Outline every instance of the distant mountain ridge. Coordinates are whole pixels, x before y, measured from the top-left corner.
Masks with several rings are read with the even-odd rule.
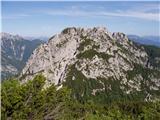
[[[138,43],[146,45],[152,45],[160,47],[160,36],[144,36],[140,37],[142,36],[132,35],[127,35],[129,39],[130,39]]]
[[[49,38],[50,37],[44,36],[39,36],[35,37],[31,36],[23,36],[24,39],[31,40],[39,39],[43,41],[47,41]]]
[[[24,38],[18,35],[14,35],[7,33],[0,33],[1,41],[1,69],[2,67],[1,72],[2,80],[10,76],[17,74],[21,71],[25,64],[28,59],[32,53],[34,49],[44,42],[40,40],[32,40],[32,41],[24,39]]]

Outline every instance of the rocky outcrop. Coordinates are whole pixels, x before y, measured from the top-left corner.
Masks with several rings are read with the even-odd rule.
[[[40,46],[35,50],[30,58],[27,63],[20,76],[21,82],[24,83],[28,80],[33,78],[37,74],[41,73],[47,78],[46,87],[53,83],[57,85],[67,85],[70,87],[74,87],[70,84],[77,80],[77,85],[80,78],[81,81],[89,81],[90,79],[95,81],[101,86],[93,88],[95,87],[88,88],[91,90],[90,94],[94,95],[98,92],[102,92],[106,90],[113,90],[113,85],[105,81],[117,81],[116,84],[119,84],[119,90],[122,90],[124,93],[129,94],[135,91],[143,91],[144,83],[147,87],[145,89],[155,90],[159,90],[160,85],[160,81],[159,70],[155,70],[147,67],[146,65],[149,59],[148,55],[143,47],[136,44],[129,40],[125,34],[121,33],[110,33],[106,28],[100,27],[90,28],[86,29],[82,28],[75,28],[73,27],[64,29],[60,34],[55,35],[49,39],[48,43],[44,44]],[[152,87],[150,87],[150,83],[154,83]],[[85,95],[82,91],[81,96]],[[150,93],[146,91],[146,95]],[[150,71],[150,73],[147,72]]]

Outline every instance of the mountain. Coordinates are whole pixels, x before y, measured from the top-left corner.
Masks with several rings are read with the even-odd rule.
[[[106,103],[112,101],[136,100],[149,101],[159,99],[160,93],[160,66],[157,66],[160,62],[159,48],[155,48],[152,46],[148,47],[137,44],[129,40],[125,34],[117,32],[118,33],[110,33],[106,28],[100,27],[88,28],[86,29],[73,27],[64,29],[60,34],[57,34],[50,38],[48,42],[39,46],[33,53],[22,71],[19,79],[23,83],[34,78],[37,74],[41,74],[45,76],[47,80],[45,87],[49,87],[53,83],[58,86],[58,90],[59,89],[64,86],[66,86],[72,90],[72,97],[77,99],[82,102],[87,101],[91,99],[97,103]],[[153,54],[156,50],[157,54]]]
[[[48,39],[48,37],[46,36],[33,37],[31,36],[23,36],[24,39],[31,40],[39,39],[43,41],[47,41]]]
[[[10,76],[18,74],[22,69],[35,48],[44,42],[40,40],[32,40],[34,41],[27,40],[18,35],[12,35],[8,33],[2,33],[0,34],[1,38],[1,53],[2,67],[1,72],[2,80]]]
[[[160,36],[142,36],[142,37],[135,35],[128,35],[128,38],[138,43],[146,45],[152,45],[160,47]]]

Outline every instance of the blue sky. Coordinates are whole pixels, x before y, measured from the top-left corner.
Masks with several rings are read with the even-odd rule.
[[[110,32],[123,32],[126,34],[134,34],[143,36],[154,35],[158,36],[160,33],[159,28],[160,30],[160,2],[125,2],[84,2],[32,2],[34,1],[26,2],[12,2],[2,1],[2,31],[25,36],[51,36],[56,33],[62,31],[64,28],[73,26],[80,27],[84,27],[105,26]]]

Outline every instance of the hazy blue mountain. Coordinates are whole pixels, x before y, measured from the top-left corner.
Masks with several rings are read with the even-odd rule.
[[[36,37],[30,36],[23,36],[24,39],[31,40],[39,39],[43,41],[47,41],[49,37],[45,36],[40,36]]]
[[[160,36],[144,36],[140,37],[142,36],[132,35],[128,35],[128,38],[138,43],[146,45],[154,45],[160,47]]]

